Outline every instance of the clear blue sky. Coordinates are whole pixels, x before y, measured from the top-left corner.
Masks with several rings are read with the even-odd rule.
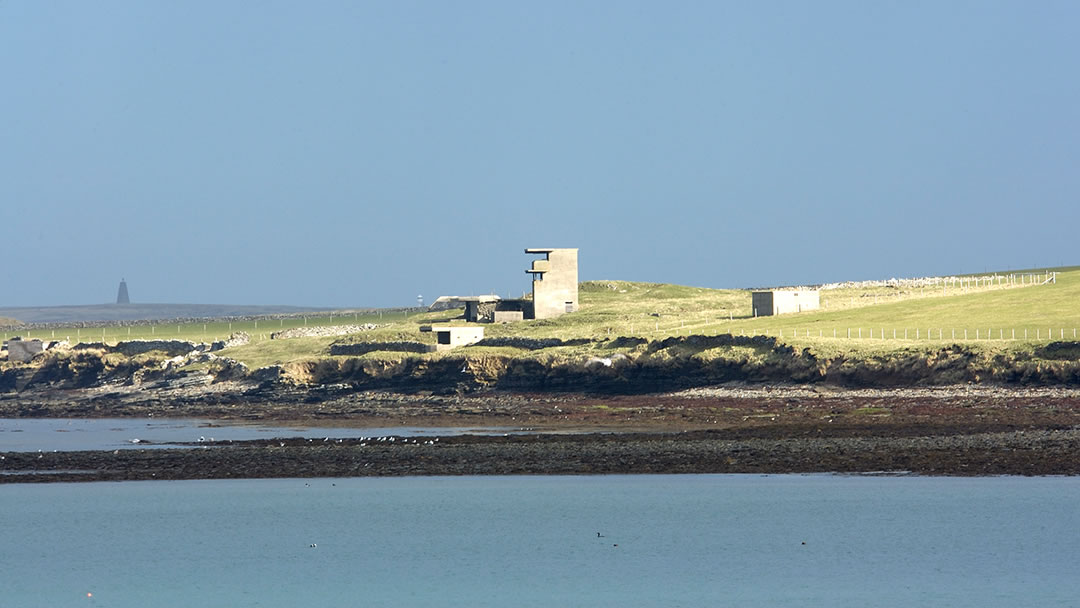
[[[1080,2],[715,2],[238,2],[0,1],[0,226],[5,242],[0,274],[0,306],[103,303],[114,299],[119,280],[126,276],[133,302],[398,306],[444,294],[521,293],[529,288],[527,247],[579,247],[582,279],[621,279],[719,287],[746,287],[1079,264],[1080,188]]]

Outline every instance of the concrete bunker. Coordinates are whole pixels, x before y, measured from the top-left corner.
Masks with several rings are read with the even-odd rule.
[[[45,341],[38,339],[23,339],[20,337],[14,337],[4,343],[7,350],[9,361],[22,362],[29,362],[38,354],[67,344],[66,341]]]
[[[819,292],[815,290],[770,290],[752,292],[752,311],[754,317],[794,313],[812,310],[817,310],[820,306]]]
[[[419,331],[426,332],[433,332],[436,336],[436,343],[433,349],[435,351],[442,351],[452,349],[461,346],[466,346],[478,342],[484,338],[484,328],[471,326],[422,326]]]
[[[465,321],[477,323],[507,323],[530,319],[542,319],[551,318],[579,310],[578,281],[578,248],[528,248],[524,253],[544,255],[544,259],[536,259],[525,272],[532,275],[532,298],[504,299],[495,295],[473,296],[441,296],[428,308],[432,311],[463,307]]]

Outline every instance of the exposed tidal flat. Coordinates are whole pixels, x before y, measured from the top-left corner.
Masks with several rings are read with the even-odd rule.
[[[163,420],[167,414],[242,419],[261,416],[266,420],[307,412],[307,424],[374,429],[370,437],[361,432],[320,438],[287,431],[262,439],[194,441],[168,449],[136,444],[125,449],[30,452],[1,451],[0,483],[115,480],[444,475],[679,473],[897,473],[931,475],[1080,475],[1080,408],[1072,389],[1005,390],[991,387],[960,387],[925,389],[832,390],[790,387],[717,387],[660,395],[614,396],[489,394],[452,397],[363,394],[322,401],[315,410],[292,403],[173,403],[140,410],[144,419]],[[99,412],[115,415],[117,410],[102,408]]]
[[[4,567],[1,573],[4,606],[298,606],[315,604],[382,606],[797,606],[957,607],[1072,606],[1080,591],[1075,565],[1080,558],[1080,477],[941,478],[816,475],[612,475],[608,476],[496,476],[296,479],[21,485],[0,489]]]

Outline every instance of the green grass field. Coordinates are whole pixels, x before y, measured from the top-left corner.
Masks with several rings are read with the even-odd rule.
[[[131,322],[128,326],[98,328],[60,327],[45,329],[0,332],[4,339],[17,335],[29,338],[68,340],[73,343],[82,342],[103,342],[111,344],[127,340],[174,339],[207,342],[226,338],[234,332],[242,331],[251,335],[254,341],[268,340],[271,333],[291,328],[374,323],[379,324],[407,320],[407,313],[396,311],[390,313],[332,313],[259,321],[248,321],[180,322],[165,324],[157,323]]]
[[[903,349],[937,347],[944,343],[968,343],[992,350],[1021,350],[1054,340],[1080,338],[1080,267],[1058,268],[1056,283],[1040,284],[1046,270],[1040,270],[1036,284],[1008,286],[983,280],[978,287],[899,288],[876,286],[821,290],[822,309],[813,312],[757,318],[751,317],[750,292],[618,281],[591,281],[580,284],[580,312],[554,319],[485,326],[485,336],[603,340],[626,335],[658,340],[670,336],[725,333],[772,336],[799,348],[810,347],[819,352],[871,354]],[[460,310],[438,312],[350,313],[263,321],[162,324],[90,329],[62,328],[24,332],[27,337],[64,339],[80,342],[171,338],[207,342],[228,337],[232,332],[245,331],[253,338],[250,345],[228,349],[227,354],[252,366],[325,357],[331,343],[404,340],[431,343],[434,336],[418,331],[422,324],[464,324]],[[378,323],[379,329],[344,337],[269,340],[270,333],[293,327],[357,324]],[[401,354],[373,353],[368,357],[395,358]],[[573,346],[557,349],[563,354],[572,354]]]

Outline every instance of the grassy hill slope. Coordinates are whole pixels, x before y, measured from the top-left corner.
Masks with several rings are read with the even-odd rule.
[[[822,309],[814,312],[758,318],[750,317],[750,292],[619,281],[591,281],[580,284],[581,312],[553,319],[484,326],[488,338],[557,339],[576,343],[535,350],[508,347],[476,346],[435,355],[377,351],[359,358],[391,365],[407,359],[439,360],[447,357],[490,356],[549,361],[630,352],[638,342],[693,335],[767,336],[794,348],[805,349],[824,357],[876,357],[935,351],[956,344],[992,356],[999,352],[1026,353],[1061,337],[1071,341],[1080,327],[1080,267],[1060,269],[1055,283],[1007,287],[983,279],[978,288],[856,285],[821,291]],[[432,334],[419,332],[424,324],[465,324],[460,310],[435,312],[351,313],[256,321],[176,323],[99,328],[63,328],[37,331],[37,337],[65,337],[73,341],[117,341],[140,338],[210,341],[227,337],[233,331],[245,331],[253,337],[250,344],[223,352],[253,368],[271,364],[333,359],[329,354],[331,344],[366,342],[433,342]],[[345,336],[270,340],[270,333],[291,327],[361,324],[377,324],[377,329]],[[740,346],[725,350],[703,345],[708,357],[738,355]],[[619,337],[632,337],[638,340],[614,341]],[[686,356],[706,356],[687,351]]]

